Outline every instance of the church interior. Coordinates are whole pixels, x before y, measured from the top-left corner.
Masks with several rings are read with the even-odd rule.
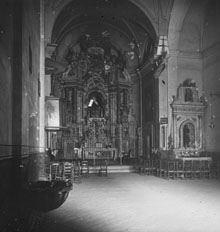
[[[51,217],[60,218],[52,213],[60,210],[69,202],[74,207],[74,192],[83,189],[104,200],[105,196],[96,192],[95,186],[99,187],[100,183],[114,195],[114,178],[117,191],[121,194],[128,185],[118,189],[118,185],[132,181],[137,201],[141,191],[147,192],[152,187],[159,194],[155,184],[168,191],[168,186],[173,190],[168,199],[175,208],[171,195],[175,198],[175,185],[187,193],[186,188],[192,189],[199,199],[208,197],[199,194],[209,191],[212,200],[217,199],[215,194],[219,193],[220,135],[220,80],[218,66],[220,62],[220,2],[215,0],[31,0],[0,0],[0,103],[0,197],[0,231],[6,232],[17,231],[31,232],[44,231],[59,231],[44,222],[47,229],[39,229],[41,219],[52,212]],[[164,231],[176,231],[176,225],[164,227],[163,222],[157,227],[142,225],[138,220],[135,227],[124,228],[109,227],[94,230],[74,228],[74,231],[147,231],[151,232]],[[147,204],[147,212],[155,207],[159,211],[167,207],[159,196],[150,191],[149,197],[161,203],[162,207]],[[219,231],[220,224],[209,220],[203,226],[209,231]],[[186,223],[181,232],[194,231],[203,232],[202,227],[194,227],[190,231],[190,224]],[[78,207],[83,209],[87,196],[76,193],[77,197],[84,199]],[[148,212],[148,221],[152,224],[156,222]],[[145,213],[141,211],[139,220]],[[174,222],[175,216],[169,212]],[[127,203],[133,200],[131,195]],[[138,204],[144,203],[144,197]],[[61,215],[65,218],[65,213],[61,211]],[[108,182],[113,187],[108,189]],[[62,219],[64,224],[70,222]],[[96,219],[96,213],[91,217]],[[166,181],[172,179],[172,183]],[[180,204],[184,205],[184,199]]]

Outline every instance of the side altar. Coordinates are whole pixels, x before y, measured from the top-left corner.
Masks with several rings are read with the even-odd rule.
[[[177,88],[177,96],[175,96],[171,105],[172,109],[172,117],[173,121],[172,123],[173,127],[172,136],[172,142],[174,154],[175,158],[188,157],[198,157],[203,156],[204,152],[203,143],[203,135],[204,137],[203,126],[205,103],[202,97],[199,97],[199,92],[195,82],[191,79],[187,79]]]

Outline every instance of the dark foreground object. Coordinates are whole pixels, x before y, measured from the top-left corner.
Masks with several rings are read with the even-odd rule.
[[[1,226],[0,231],[3,232],[34,232],[38,231],[39,226],[42,218],[45,212],[48,212],[57,208],[63,204],[67,198],[70,190],[72,189],[72,183],[64,181],[41,181],[30,183],[26,186],[16,193],[9,195],[7,200],[6,198],[2,204],[2,212],[0,212],[0,224]]]

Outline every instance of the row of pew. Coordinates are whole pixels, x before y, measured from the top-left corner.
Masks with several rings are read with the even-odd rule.
[[[49,181],[58,180],[70,181],[72,183],[81,183],[83,177],[88,177],[90,172],[88,160],[81,160],[81,161],[77,161],[69,162],[65,161],[59,162],[48,162],[46,165],[46,170],[45,170],[47,178]],[[99,175],[103,175],[101,174],[107,175],[108,168],[108,164],[106,160],[105,160],[99,164],[98,171]]]
[[[144,160],[141,165],[138,165],[138,170],[141,175],[145,174],[150,175],[154,175],[160,177],[171,179],[175,179],[178,178],[182,179],[193,178],[219,178],[219,162],[217,161],[201,160],[185,160],[185,161],[177,159],[175,160],[171,160],[160,159],[156,160]]]
[[[56,181],[62,180],[66,181],[70,181],[72,183],[81,183],[82,181],[82,177],[85,177],[89,175],[89,168],[88,163],[83,161],[81,163],[80,161],[74,162],[68,162],[65,161],[61,162],[48,162],[46,165],[46,175],[48,180],[51,181],[55,180]]]

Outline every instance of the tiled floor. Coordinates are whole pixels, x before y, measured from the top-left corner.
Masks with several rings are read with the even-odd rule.
[[[167,180],[149,176],[141,176],[135,173],[125,174],[121,174],[110,174],[106,177],[101,177],[96,175],[92,175],[88,178],[83,179],[83,183],[79,185],[75,185],[66,202],[58,209],[51,212],[46,215],[42,225],[41,232],[143,232],[215,232],[220,231],[220,180]]]

